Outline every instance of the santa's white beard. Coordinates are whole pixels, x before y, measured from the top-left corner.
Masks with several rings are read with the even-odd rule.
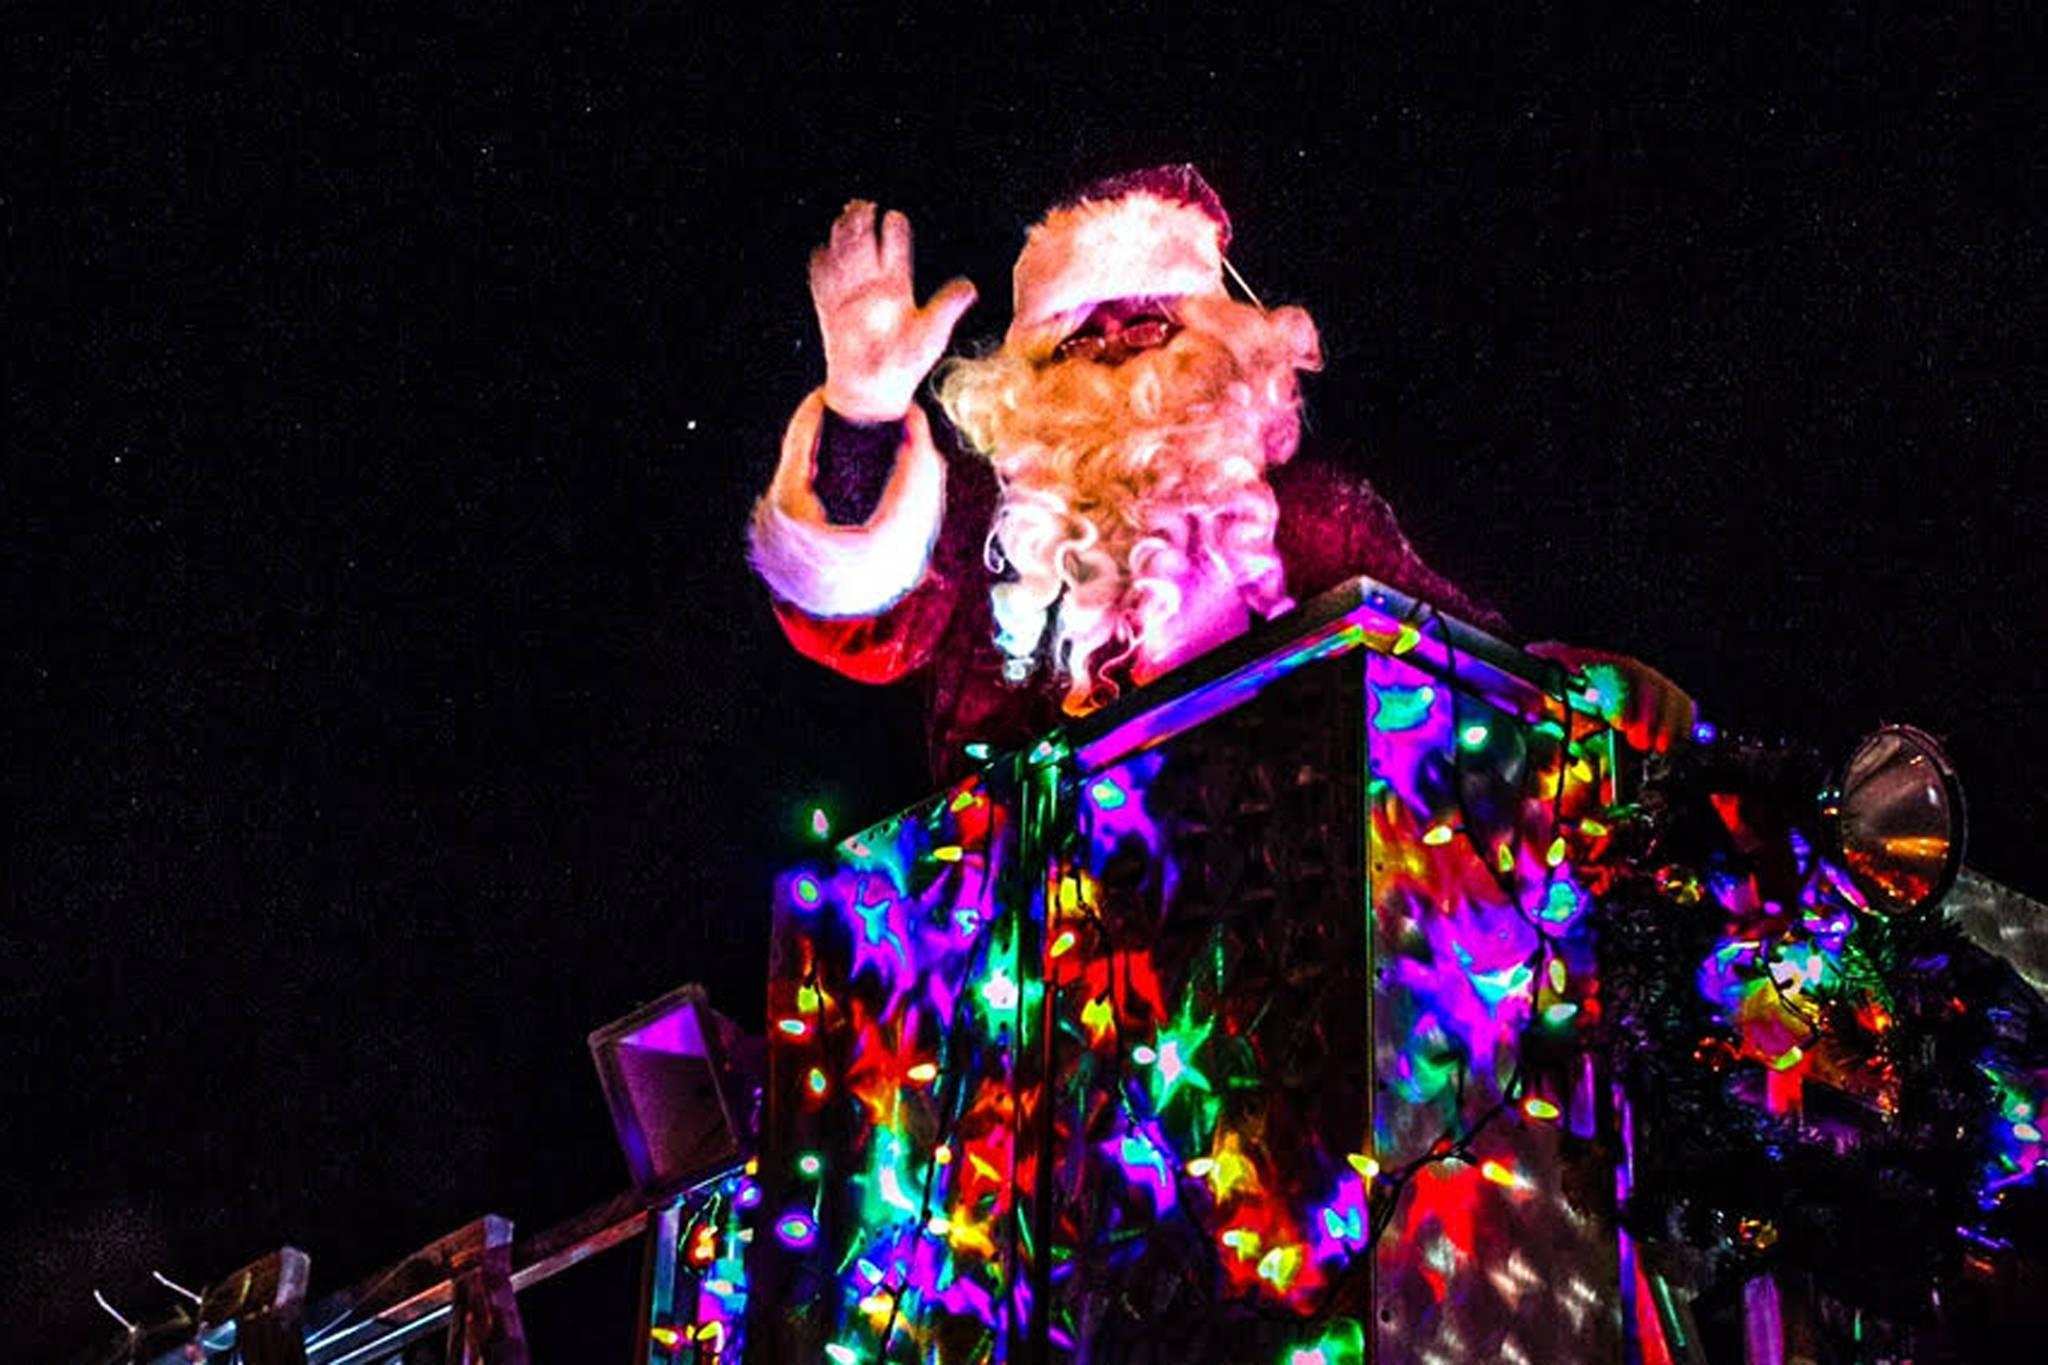
[[[991,592],[1000,645],[1020,675],[1042,654],[1065,676],[1064,709],[1082,714],[1116,697],[1120,678],[1141,682],[1242,630],[1252,614],[1270,616],[1290,605],[1274,541],[1279,513],[1265,471],[1291,457],[1298,438],[1298,369],[1313,365],[1313,330],[1303,314],[1283,317],[1221,299],[1189,299],[1178,307],[1182,329],[1169,344],[1111,367],[1080,360],[1044,365],[1008,350],[948,367],[939,395],[956,428],[992,461],[1003,492],[988,542],[991,568],[1005,575]]]

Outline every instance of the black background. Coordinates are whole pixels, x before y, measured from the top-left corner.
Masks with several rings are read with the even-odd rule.
[[[2044,599],[2034,538],[2045,513],[2040,20],[1889,15],[1872,6],[1766,19],[1718,6],[1605,6],[1503,18],[1487,6],[1094,6],[1077,18],[1014,10],[430,4],[383,7],[7,6],[0,270],[4,271],[5,917],[0,922],[0,1335],[9,1361],[54,1358],[103,1334],[91,1289],[145,1319],[171,1306],[149,1270],[200,1285],[286,1241],[312,1253],[317,1294],[490,1210],[537,1231],[624,1184],[583,1036],[685,979],[705,979],[728,1013],[758,1019],[768,884],[818,801],[851,829],[921,793],[915,698],[841,683],[785,649],[742,562],[740,529],[787,413],[821,374],[802,261],[847,197],[905,208],[917,227],[922,289],[965,271],[983,290],[962,339],[999,333],[1021,231],[1054,195],[1100,173],[1194,159],[1236,216],[1235,263],[1269,302],[1303,302],[1322,324],[1329,368],[1310,385],[1311,422],[1386,491],[1427,558],[1506,612],[1522,633],[1636,653],[1685,682],[1724,729],[1812,743],[1836,758],[1880,720],[1911,720],[1946,739],[1971,795],[1973,865],[2039,895]],[[535,1316],[539,1358],[625,1359],[632,1268],[582,1276]]]

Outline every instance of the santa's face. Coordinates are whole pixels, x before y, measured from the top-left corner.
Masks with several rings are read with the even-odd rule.
[[[1218,457],[1269,465],[1286,460],[1295,438],[1296,370],[1315,366],[1313,327],[1297,309],[1268,312],[1218,296],[1140,296],[1099,302],[1072,316],[1054,339],[1013,341],[990,357],[951,362],[941,381],[940,400],[963,435],[993,462],[1008,487],[1021,466],[1051,463],[1086,486],[1113,475],[1120,483],[1146,468],[1145,483]],[[1108,495],[1108,487],[1076,490]]]
[[[1313,326],[1293,309],[1271,314],[1219,297],[1118,299],[1093,306],[1056,346],[1013,345],[983,359],[954,362],[941,380],[940,399],[960,432],[990,459],[1002,487],[989,550],[1006,574],[992,592],[1000,648],[1019,664],[1044,654],[1071,680],[1066,706],[1078,714],[1113,694],[1118,677],[1139,682],[1243,629],[1248,614],[1266,615],[1285,604],[1285,583],[1273,540],[1278,511],[1265,471],[1291,456],[1298,432],[1296,370],[1314,365]]]
[[[1140,297],[1105,301],[1094,306],[1081,322],[1054,347],[1051,363],[1085,362],[1117,367],[1134,355],[1167,345],[1182,328],[1174,310],[1176,300],[1169,298]]]

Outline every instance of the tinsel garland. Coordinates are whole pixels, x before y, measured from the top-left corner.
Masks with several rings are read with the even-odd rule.
[[[2001,961],[1980,952],[1934,914],[1888,918],[1870,912],[1828,857],[1816,803],[1827,774],[1812,753],[1728,739],[1655,760],[1638,802],[1620,812],[1597,877],[1600,969],[1606,1012],[1600,1044],[1633,1109],[1632,1189],[1621,1216],[1634,1237],[1678,1250],[1699,1296],[1722,1295],[1763,1272],[1802,1277],[1848,1311],[1906,1323],[1927,1315],[1967,1266],[1982,1273],[1989,1254],[2038,1265],[2048,1247],[2040,1184],[1987,1194],[1999,1113],[1992,1073],[2041,1067],[2048,1050],[2041,1003]],[[1754,1043],[1756,1022],[1704,988],[1721,962],[1759,963],[1745,984],[1774,1018],[1804,1020],[1807,1034],[1775,1053]]]

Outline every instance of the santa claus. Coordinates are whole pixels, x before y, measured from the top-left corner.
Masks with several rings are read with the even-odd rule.
[[[1345,579],[1363,573],[1466,619],[1500,630],[1500,619],[1425,566],[1367,481],[1330,461],[1299,457],[1299,372],[1320,368],[1318,333],[1304,310],[1236,301],[1225,289],[1230,219],[1195,168],[1179,165],[1099,181],[1051,210],[1029,233],[1013,275],[1013,318],[1001,346],[987,355],[942,360],[957,321],[977,297],[972,283],[956,278],[919,308],[912,291],[910,224],[861,200],[848,205],[811,261],[810,282],[826,352],[826,382],[797,409],[750,529],[751,557],[790,639],[802,653],[861,681],[887,682],[921,672],[930,694],[931,766],[942,780],[968,767],[970,744],[1010,747],[1099,706]],[[1660,744],[1690,723],[1690,700],[1637,665],[1637,687],[1617,689],[1616,708],[1643,744]],[[916,395],[936,367],[935,399],[960,441],[938,441]]]

